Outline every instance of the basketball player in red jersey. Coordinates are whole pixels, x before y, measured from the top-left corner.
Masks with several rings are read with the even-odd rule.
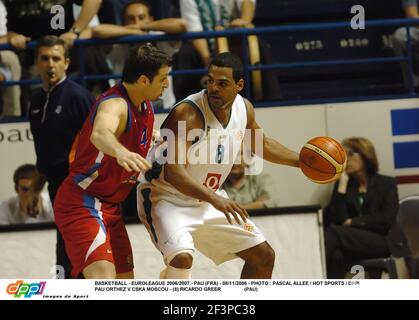
[[[101,95],[96,101],[74,144],[70,157],[70,173],[59,189],[54,205],[55,221],[63,236],[67,252],[72,265],[72,276],[76,278],[82,275],[86,278],[133,278],[132,250],[125,226],[119,211],[119,203],[124,200],[134,186],[140,173],[150,169],[150,165],[145,158],[149,149],[153,131],[154,115],[151,100],[156,100],[168,85],[167,78],[171,60],[166,54],[150,45],[144,45],[131,51],[123,71],[122,81]]]

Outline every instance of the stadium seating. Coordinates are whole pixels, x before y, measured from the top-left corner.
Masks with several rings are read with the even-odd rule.
[[[286,100],[301,99],[344,97],[353,96],[389,94],[407,91],[402,82],[400,67],[398,62],[372,64],[331,66],[280,69],[279,74],[284,94]],[[372,27],[364,30],[340,29],[335,29],[323,31],[309,30],[266,35],[261,37],[271,46],[275,63],[293,63],[309,61],[316,61],[369,58],[376,57],[391,57],[393,54],[390,36],[396,27]],[[349,12],[352,6],[360,4],[364,6],[367,19],[378,19],[399,18],[403,17],[401,1],[393,1],[381,2],[379,8],[376,1],[370,0],[359,1],[347,0],[336,1],[332,0],[265,0],[258,2],[255,20],[256,26],[269,25],[282,25],[296,23],[305,23],[349,21],[353,15]]]

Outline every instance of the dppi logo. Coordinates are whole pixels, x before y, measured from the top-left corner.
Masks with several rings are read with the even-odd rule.
[[[8,294],[13,295],[18,298],[23,296],[25,298],[31,298],[33,294],[34,295],[41,295],[43,292],[45,288],[46,283],[45,281],[37,283],[26,283],[25,284],[23,280],[19,280],[15,283],[13,283],[9,284],[6,290]]]

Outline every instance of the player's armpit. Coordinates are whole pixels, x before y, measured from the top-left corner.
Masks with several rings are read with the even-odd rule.
[[[188,164],[187,158],[188,150],[196,140],[203,136],[204,132],[204,121],[202,113],[196,106],[192,106],[190,103],[181,103],[172,110],[162,125],[160,131],[161,138],[165,140],[167,144],[167,158],[169,163],[174,164]]]

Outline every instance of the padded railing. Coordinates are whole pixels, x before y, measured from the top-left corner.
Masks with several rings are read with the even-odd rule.
[[[187,40],[201,38],[207,38],[241,36],[243,44],[243,59],[245,63],[245,70],[246,96],[252,98],[250,76],[252,71],[257,70],[298,68],[317,67],[336,65],[355,65],[381,63],[407,62],[408,68],[408,88],[407,92],[399,94],[364,96],[356,96],[340,98],[304,99],[296,101],[280,101],[256,102],[254,106],[259,107],[299,105],[322,103],[388,99],[409,98],[416,96],[413,79],[413,69],[412,46],[410,32],[407,32],[407,56],[374,57],[358,59],[349,59],[314,61],[305,61],[289,63],[281,63],[249,65],[248,40],[247,35],[260,35],[312,30],[313,31],[328,30],[351,28],[350,21],[345,22],[315,23],[260,27],[249,29],[230,29],[218,31],[186,33],[174,35],[151,35],[131,36],[109,39],[88,39],[75,41],[75,46],[78,47],[80,58],[80,76],[71,78],[84,84],[89,80],[117,79],[121,78],[121,74],[85,74],[84,48],[87,46],[120,43],[131,43],[182,40]],[[365,23],[365,28],[386,27],[405,27],[409,29],[419,24],[419,19],[389,19],[387,20],[372,20]],[[175,70],[171,72],[172,75],[191,74],[204,74],[207,69],[192,69],[190,70]],[[34,79],[32,80],[25,80],[1,82],[0,85],[29,85],[41,82]],[[0,45],[0,50],[13,49],[9,44]],[[30,41],[26,47],[34,48],[36,41]]]

